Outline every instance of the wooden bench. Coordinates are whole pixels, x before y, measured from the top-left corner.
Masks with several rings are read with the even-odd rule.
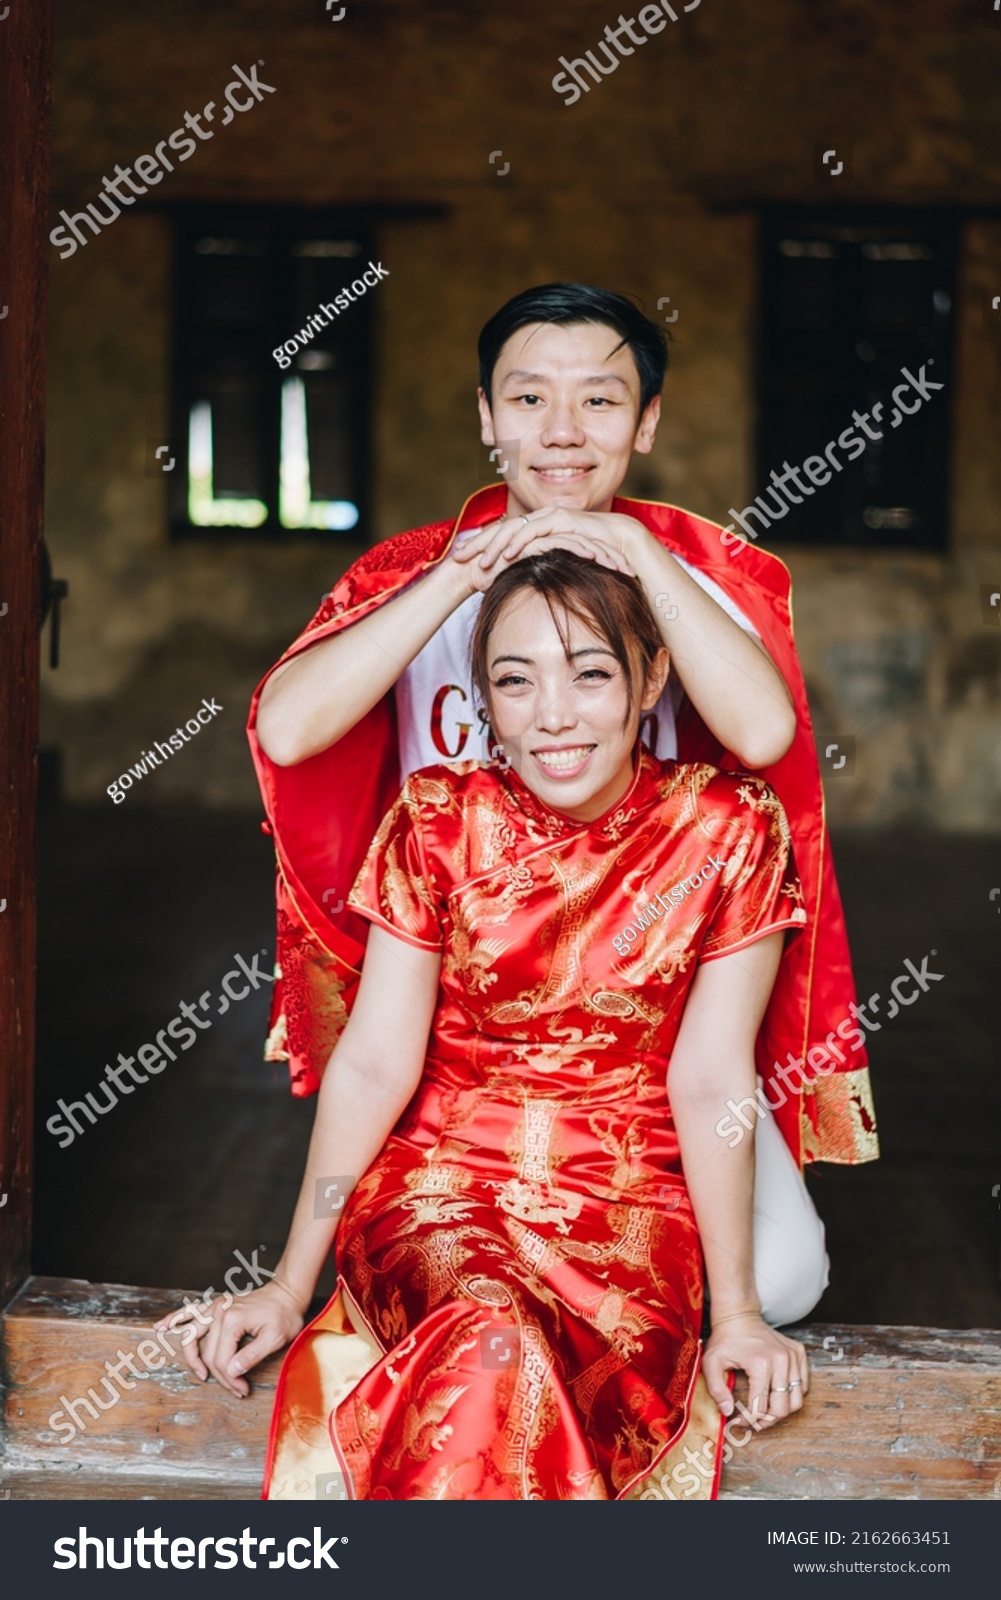
[[[280,1356],[255,1369],[251,1397],[238,1401],[213,1382],[200,1384],[175,1357],[153,1371],[154,1349],[134,1361],[140,1377],[123,1365],[119,1399],[107,1409],[76,1407],[81,1426],[71,1440],[63,1402],[84,1396],[91,1387],[107,1397],[105,1362],[137,1352],[157,1319],[182,1302],[183,1292],[33,1277],[3,1314],[4,1414],[0,1468],[0,1497],[58,1499],[257,1499]],[[1001,1334],[992,1331],[807,1325],[792,1330],[811,1352],[811,1390],[802,1413],[775,1429],[736,1444],[722,1478],[722,1497],[765,1499],[957,1499],[1001,1497]],[[741,1424],[732,1433],[737,1442],[747,1433]]]

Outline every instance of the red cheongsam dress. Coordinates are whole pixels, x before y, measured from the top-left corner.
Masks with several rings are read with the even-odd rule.
[[[806,921],[783,808],[766,782],[700,765],[658,760],[638,745],[631,784],[623,799],[593,823],[579,823],[547,807],[512,771],[473,762],[428,767],[412,775],[379,828],[350,896],[351,908],[408,945],[442,954],[440,986],[421,1083],[382,1150],[349,1196],[336,1235],[337,1294],[292,1346],[279,1383],[264,1492],[270,1497],[446,1500],[712,1498],[718,1481],[721,1419],[700,1376],[703,1262],[669,1100],[670,1055],[697,966]]]

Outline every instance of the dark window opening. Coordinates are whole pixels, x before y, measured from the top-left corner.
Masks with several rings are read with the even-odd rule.
[[[369,389],[377,282],[349,299],[344,294],[375,258],[371,215],[289,208],[193,205],[175,212],[175,317],[172,428],[178,463],[169,488],[171,531],[175,538],[253,536],[280,539],[347,535],[353,540],[368,539]]]
[[[956,268],[956,220],[946,213],[796,208],[764,211],[761,229],[761,303],[756,501],[742,513],[742,529],[768,544],[850,545],[862,548],[943,549],[947,543],[952,326]],[[902,406],[893,398],[903,384]]]

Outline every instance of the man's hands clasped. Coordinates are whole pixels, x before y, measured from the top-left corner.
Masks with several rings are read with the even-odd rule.
[[[548,549],[566,549],[606,567],[632,576],[636,575],[629,558],[638,541],[649,537],[644,527],[633,518],[616,513],[602,513],[566,510],[561,508],[543,508],[523,515],[507,516],[454,545],[451,556],[454,561],[467,567],[469,583],[474,591],[486,591],[499,573],[513,562]]]

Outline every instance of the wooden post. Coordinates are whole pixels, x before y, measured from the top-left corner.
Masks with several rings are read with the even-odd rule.
[[[0,1306],[16,1290],[28,1274],[32,1193],[35,972],[35,882],[41,545],[44,477],[44,347],[49,204],[51,0],[0,0],[0,122],[0,613],[0,901],[7,901],[0,915],[0,1201]]]

